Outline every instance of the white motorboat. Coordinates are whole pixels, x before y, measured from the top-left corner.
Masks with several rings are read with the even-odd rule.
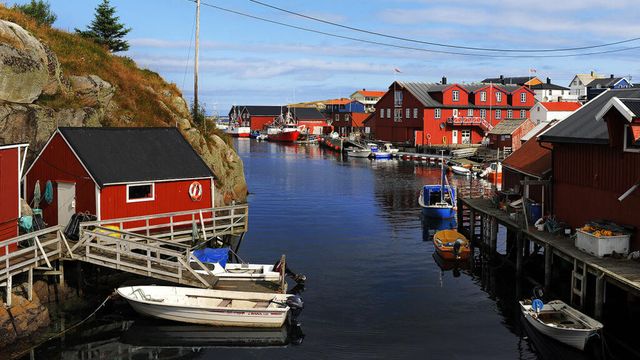
[[[258,281],[281,282],[281,273],[274,270],[274,265],[257,264],[226,263],[223,267],[220,263],[216,262],[217,263],[204,263],[205,266],[210,269],[211,273],[221,281]],[[196,273],[203,275],[208,275],[208,272],[195,266],[193,266]]]
[[[450,166],[450,167],[453,173],[456,174],[460,175],[467,176],[471,175],[471,171],[468,169],[461,166],[454,165]]]
[[[391,153],[390,153],[386,151],[381,151],[376,144],[372,143],[368,143],[367,145],[371,151],[371,155],[376,159],[387,159],[391,158]]]
[[[601,323],[576,310],[559,300],[555,300],[543,305],[541,310],[536,311],[535,307],[520,300],[521,310],[526,320],[538,331],[549,337],[583,351],[590,337],[604,327]]]
[[[392,147],[394,146],[390,143],[385,143],[383,146],[383,150],[391,154],[395,154],[399,152],[399,149],[395,148]]]
[[[367,158],[372,154],[371,150],[367,149],[355,148],[351,148],[347,149],[347,155],[350,157],[363,158]]]
[[[131,286],[118,288],[117,293],[126,300],[138,313],[157,318],[195,324],[203,324],[217,326],[244,327],[258,327],[277,328],[283,325],[292,306],[295,310],[302,309],[302,300],[294,295],[284,294],[229,291],[170,286]]]

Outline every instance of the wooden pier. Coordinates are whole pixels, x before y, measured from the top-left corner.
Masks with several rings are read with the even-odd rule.
[[[523,266],[528,257],[540,250],[544,251],[544,288],[550,288],[555,259],[566,261],[572,267],[570,297],[572,305],[582,308],[586,307],[587,282],[587,276],[592,275],[595,279],[594,314],[596,318],[601,318],[603,314],[603,308],[607,283],[614,285],[637,296],[640,296],[640,266],[636,261],[609,257],[599,258],[586,253],[574,247],[574,239],[563,235],[555,235],[548,232],[536,230],[533,226],[528,226],[511,217],[504,211],[497,208],[490,199],[482,198],[458,198],[458,224],[460,231],[467,235],[480,238],[480,245],[492,256],[496,256],[498,224],[505,226],[510,233],[514,235],[516,256],[515,266],[518,277],[523,275]],[[531,252],[532,244],[535,251]]]
[[[81,223],[78,240],[70,240],[64,236],[62,227],[56,226],[26,234],[0,242],[0,248],[6,249],[4,255],[0,255],[0,286],[6,287],[6,302],[10,307],[13,276],[28,272],[29,298],[31,300],[34,270],[46,275],[59,275],[62,283],[64,273],[62,265],[65,261],[74,260],[123,271],[138,275],[196,287],[211,288],[216,285],[217,279],[193,254],[196,244],[222,244],[222,238],[235,236],[241,239],[248,230],[248,204],[139,217],[134,217]],[[18,244],[18,251],[8,252],[9,247]],[[197,274],[195,269],[207,271],[207,275]]]

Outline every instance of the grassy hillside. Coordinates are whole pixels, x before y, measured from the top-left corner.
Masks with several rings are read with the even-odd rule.
[[[124,126],[125,119],[139,126],[159,126],[170,125],[172,117],[169,111],[179,112],[172,103],[163,100],[163,92],[169,91],[172,95],[182,96],[175,84],[168,84],[156,73],[152,71],[138,68],[130,58],[110,54],[107,49],[75,34],[39,25],[29,17],[19,11],[0,5],[0,19],[17,23],[31,33],[45,44],[57,55],[64,76],[75,75],[97,75],[117,88],[114,99],[119,106],[108,118],[105,125],[116,126]],[[55,108],[81,106],[74,97],[64,94],[51,97],[43,97],[36,102]],[[169,109],[157,105],[158,101],[162,101]],[[154,91],[149,91],[150,86]]]

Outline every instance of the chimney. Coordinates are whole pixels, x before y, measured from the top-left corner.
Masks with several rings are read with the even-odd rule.
[[[592,70],[590,73],[591,78],[592,77],[595,77],[595,71]]]
[[[442,85],[447,84],[447,80],[446,76],[443,76],[441,82]]]
[[[610,78],[613,79],[614,78],[614,74],[610,74]]]
[[[551,80],[548,76],[546,79],[546,83],[549,84],[551,84]]]
[[[503,77],[505,76],[501,75],[499,76],[500,80],[503,80],[505,78]]]

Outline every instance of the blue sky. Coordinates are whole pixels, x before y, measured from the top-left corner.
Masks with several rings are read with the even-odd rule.
[[[394,80],[411,81],[438,81],[446,75],[450,82],[472,82],[496,75],[527,75],[529,68],[535,68],[539,77],[550,77],[554,83],[566,86],[575,74],[595,70],[605,74],[630,75],[640,83],[639,49],[610,54],[563,58],[523,58],[513,59],[473,57],[439,54],[383,47],[313,34],[245,18],[203,6],[201,12],[200,94],[208,110],[226,114],[231,104],[276,104],[348,96],[357,88],[386,89]],[[640,37],[639,7],[636,0],[597,1],[593,0],[531,1],[491,0],[450,0],[446,1],[414,0],[383,1],[377,0],[337,1],[262,0],[277,6],[348,25],[397,36],[459,45],[501,48],[556,48],[582,46]],[[186,0],[111,0],[123,22],[134,29],[127,35],[132,48],[126,53],[140,65],[158,72],[183,90],[187,100],[193,96],[193,47],[189,50],[194,27],[195,4]],[[354,32],[298,18],[243,0],[202,0],[208,3],[283,22],[353,37],[418,47],[429,47]],[[67,30],[85,27],[91,20],[98,0],[48,0],[59,18],[53,26]],[[619,46],[640,46],[638,41]],[[394,73],[393,68],[401,69],[402,73]]]

